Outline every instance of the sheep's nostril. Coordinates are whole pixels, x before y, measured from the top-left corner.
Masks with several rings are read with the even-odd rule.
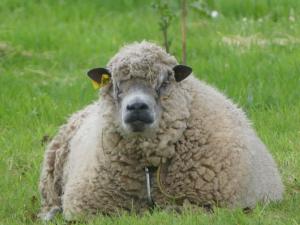
[[[149,106],[145,103],[141,102],[137,102],[132,104],[127,105],[127,107],[126,107],[128,111],[134,111],[145,110],[149,109]]]
[[[126,105],[126,110],[127,112],[125,114],[124,121],[126,124],[130,124],[131,127],[135,129],[137,128],[141,129],[143,128],[144,129],[146,124],[147,125],[152,124],[154,121],[154,117],[152,114],[150,106],[142,101],[135,101]]]

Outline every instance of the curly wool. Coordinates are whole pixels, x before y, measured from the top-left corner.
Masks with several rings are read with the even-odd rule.
[[[47,148],[44,161],[40,184],[40,188],[42,195],[42,213],[46,213],[53,208],[60,206],[66,219],[73,219],[80,215],[99,212],[105,214],[111,214],[124,210],[141,212],[148,209],[145,181],[144,167],[163,165],[161,177],[164,189],[172,196],[185,195],[183,201],[175,202],[162,193],[154,179],[153,184],[153,197],[156,204],[162,208],[174,204],[181,205],[184,200],[199,205],[209,204],[227,207],[254,207],[258,201],[266,202],[280,200],[283,192],[283,186],[275,163],[271,156],[252,128],[243,111],[236,106],[222,94],[213,88],[192,76],[176,84],[168,97],[160,100],[163,108],[160,124],[156,134],[150,137],[127,137],[122,134],[119,119],[114,112],[117,111],[111,84],[100,91],[101,99],[73,115],[60,131]],[[141,78],[154,82],[159,72],[172,67],[177,64],[176,59],[154,44],[146,42],[141,42],[126,46],[119,51],[116,56],[111,59],[107,66],[112,73],[113,84],[123,80]]]

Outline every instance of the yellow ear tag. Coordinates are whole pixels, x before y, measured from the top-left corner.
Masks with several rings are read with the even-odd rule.
[[[100,88],[100,84],[93,80],[92,79],[92,84],[94,88],[95,90],[96,88],[96,90]]]
[[[101,82],[99,83],[95,81],[92,80],[92,82],[94,89],[98,89],[103,87],[107,84],[109,83],[110,79],[109,75],[107,74],[103,74],[101,78]]]

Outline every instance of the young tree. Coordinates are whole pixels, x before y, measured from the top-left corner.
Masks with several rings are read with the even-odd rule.
[[[158,0],[153,3],[152,5],[153,7],[157,12],[159,16],[159,25],[160,29],[162,32],[163,36],[163,40],[164,46],[167,52],[169,52],[171,43],[171,40],[168,34],[168,30],[171,24],[171,23],[175,16],[175,14],[173,10],[171,10],[170,4],[166,1],[162,0]]]

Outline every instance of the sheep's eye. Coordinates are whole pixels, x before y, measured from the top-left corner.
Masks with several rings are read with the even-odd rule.
[[[122,94],[122,92],[118,86],[117,85],[115,89],[116,97],[119,98],[120,98]]]
[[[167,71],[167,76],[163,82],[162,83],[160,87],[161,88],[165,88],[169,85],[170,81],[170,77],[172,76],[172,72],[171,71]]]
[[[169,84],[169,81],[165,81],[157,88],[157,92],[160,96],[162,94],[166,91]]]
[[[168,81],[164,81],[161,85],[160,88],[166,88],[168,86],[169,82]]]

